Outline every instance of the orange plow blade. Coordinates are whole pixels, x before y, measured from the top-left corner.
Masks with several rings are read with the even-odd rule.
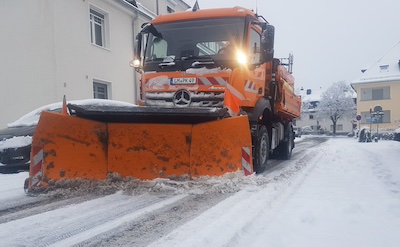
[[[131,177],[144,180],[158,178],[181,177],[193,178],[203,176],[217,176],[243,169],[246,174],[253,173],[251,158],[251,138],[247,116],[235,117],[195,124],[128,123],[105,123],[57,113],[43,112],[34,135],[32,145],[32,153],[30,171],[29,187],[45,185],[51,180],[59,180],[65,178],[77,178],[103,180],[107,178],[107,173],[118,173],[123,177]]]

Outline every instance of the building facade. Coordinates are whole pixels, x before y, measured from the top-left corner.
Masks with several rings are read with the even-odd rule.
[[[400,41],[394,47],[375,63],[367,69],[362,70],[362,75],[351,83],[358,96],[357,101],[357,114],[361,116],[360,124],[372,127],[372,129],[393,130],[400,127]],[[375,110],[379,110],[380,114],[376,114]]]
[[[136,103],[138,75],[129,64],[133,57],[134,40],[143,23],[151,21],[157,14],[167,14],[171,12],[186,11],[190,6],[181,0],[144,0],[140,1],[116,0],[37,0],[23,1],[5,0],[0,2],[0,44],[2,57],[0,61],[0,90],[2,94],[0,98],[0,128],[2,128],[22,115],[42,105],[61,101],[64,95],[70,100],[93,98],[104,98]]]
[[[316,109],[317,105],[321,99],[321,94],[325,91],[321,89],[308,89],[306,90],[301,90],[299,94],[302,96],[302,110],[301,115],[296,121],[296,126],[302,129],[302,133],[319,134],[331,134],[333,131],[333,125],[331,120],[327,119],[320,119],[317,117],[317,113]],[[355,119],[339,119],[336,125],[336,134],[341,135],[345,135],[352,131],[356,126]],[[354,93],[353,97],[355,101],[356,96]]]

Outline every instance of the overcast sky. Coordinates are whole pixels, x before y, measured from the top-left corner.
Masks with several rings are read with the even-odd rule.
[[[201,9],[240,6],[256,10],[256,1],[258,13],[266,18],[275,28],[275,58],[287,57],[290,51],[294,53],[294,61],[293,74],[296,79],[296,88],[328,88],[332,83],[343,80],[349,82],[354,80],[361,75],[361,68],[367,68],[378,60],[400,41],[400,0],[301,0],[287,0],[283,1],[261,0],[198,0]],[[196,0],[185,0],[188,4],[193,5]]]

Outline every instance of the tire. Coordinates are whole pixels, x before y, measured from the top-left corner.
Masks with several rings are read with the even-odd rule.
[[[26,178],[24,182],[24,190],[26,194],[29,194],[28,183],[29,185],[29,178]]]
[[[258,134],[255,141],[255,149],[254,170],[256,173],[260,173],[264,171],[266,169],[269,156],[270,147],[269,144],[269,138],[268,131],[266,127],[267,126],[262,125],[259,129]]]
[[[291,125],[288,125],[287,130],[286,128],[287,134],[286,132],[287,141],[281,143],[279,149],[280,158],[283,159],[288,160],[291,158],[292,152],[294,146],[293,135],[293,130]]]

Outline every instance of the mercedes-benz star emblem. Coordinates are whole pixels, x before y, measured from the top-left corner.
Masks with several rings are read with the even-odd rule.
[[[191,98],[190,93],[186,90],[180,90],[176,92],[173,97],[173,102],[175,106],[181,107],[185,107],[189,106],[191,102]]]

